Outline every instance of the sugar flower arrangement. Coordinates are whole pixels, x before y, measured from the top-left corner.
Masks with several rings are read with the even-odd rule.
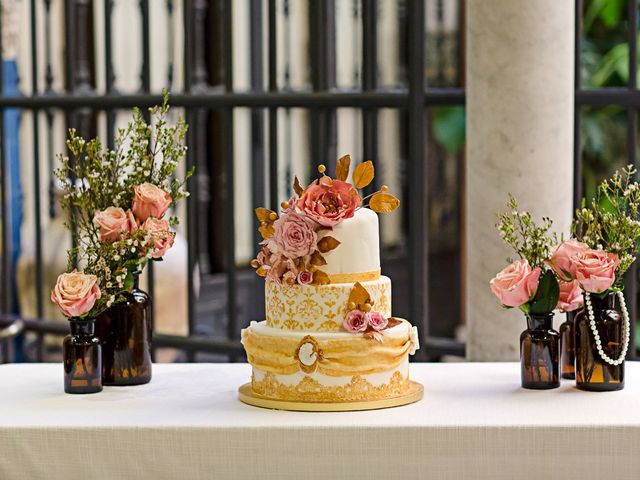
[[[401,323],[401,321],[393,317],[386,318],[384,315],[374,310],[374,302],[371,298],[367,290],[357,281],[350,292],[347,307],[347,313],[343,323],[343,328],[349,332],[354,333],[363,333],[367,337],[372,338],[380,342],[383,342],[383,332]]]
[[[318,169],[320,176],[304,189],[296,177],[293,186],[294,195],[288,200],[282,203],[280,213],[262,207],[256,208],[255,213],[260,223],[259,230],[263,238],[261,249],[251,264],[258,275],[265,277],[266,281],[288,286],[301,285],[322,285],[330,283],[330,277],[319,268],[327,263],[323,255],[339,247],[340,242],[331,235],[331,229],[345,220],[353,217],[357,209],[367,207],[378,213],[386,213],[395,210],[399,205],[399,200],[389,193],[387,187],[383,185],[380,190],[363,198],[357,190],[367,187],[374,179],[374,167],[371,161],[362,162],[353,170],[352,183],[346,182],[350,169],[351,159],[348,154],[337,160],[335,179],[325,175],[326,168],[321,164]],[[368,205],[363,205],[364,200],[368,200]]]
[[[176,216],[165,218],[169,209],[188,196],[183,187],[192,174],[192,169],[181,180],[175,176],[178,163],[186,154],[185,142],[187,126],[181,117],[175,125],[168,125],[167,116],[169,110],[168,95],[165,91],[163,104],[150,109],[151,123],[147,124],[140,110],[134,108],[132,121],[126,127],[119,130],[115,140],[115,150],[106,149],[97,137],[87,142],[70,128],[67,146],[73,157],[59,155],[61,166],[55,173],[62,184],[65,192],[62,205],[70,220],[67,226],[72,231],[74,247],[68,252],[69,262],[68,272],[60,275],[51,294],[51,300],[58,305],[64,315],[71,317],[96,316],[107,308],[123,299],[122,294],[133,287],[134,272],[142,270],[149,261],[160,261],[174,243],[175,233],[173,229],[180,221]],[[76,264],[83,270],[77,271]]]
[[[497,228],[503,241],[515,251],[520,258],[516,260],[507,259],[510,265],[497,274],[490,282],[491,290],[505,308],[518,308],[528,315],[547,315],[554,310],[571,311],[580,308],[583,302],[579,285],[570,278],[557,278],[550,253],[564,247],[553,247],[559,243],[557,235],[551,231],[553,221],[545,216],[540,225],[535,223],[530,213],[519,211],[517,201],[510,194],[507,211],[498,215]]]

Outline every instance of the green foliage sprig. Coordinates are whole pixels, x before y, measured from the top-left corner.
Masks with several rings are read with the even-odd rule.
[[[531,267],[545,267],[545,261],[549,258],[551,248],[560,242],[557,233],[551,231],[553,221],[547,217],[543,217],[541,225],[536,224],[529,212],[519,211],[517,200],[510,193],[507,205],[508,211],[498,214],[498,222],[496,226],[503,241],[514,250],[521,259],[526,259]],[[512,259],[507,259],[510,264]]]
[[[589,207],[584,198],[582,202],[582,208],[576,210],[576,219],[573,225],[573,231],[578,239],[594,249],[601,249],[619,256],[620,262],[616,270],[616,285],[620,285],[622,281],[622,276],[636,259],[640,234],[640,185],[635,181],[636,169],[630,165],[614,173],[611,179],[604,180],[598,187]]]

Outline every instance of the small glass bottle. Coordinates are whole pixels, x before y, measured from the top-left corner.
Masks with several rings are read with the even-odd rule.
[[[560,363],[561,375],[563,379],[575,379],[575,334],[574,323],[575,311],[570,312],[566,312],[566,321],[561,324],[559,328],[560,340]]]
[[[102,370],[101,347],[99,339],[95,335],[95,318],[70,318],[71,334],[66,337],[63,342],[64,374],[64,388],[66,393],[79,394],[96,393],[102,391]]]
[[[624,389],[625,364],[623,360],[620,364],[613,365],[604,361],[598,351],[595,338],[590,326],[589,315],[585,307],[575,318],[576,373],[576,385],[579,389],[591,391],[612,391]],[[602,299],[595,294],[589,294],[589,300],[592,305],[594,322],[604,354],[611,358],[618,359],[624,349],[625,337],[625,321],[622,314],[623,309],[618,294],[614,292],[609,292]]]
[[[557,331],[553,330],[552,325],[554,314],[550,313],[546,315],[527,315],[527,328],[520,337],[521,379],[523,388],[532,389],[552,389],[560,386],[559,373],[559,335]]]

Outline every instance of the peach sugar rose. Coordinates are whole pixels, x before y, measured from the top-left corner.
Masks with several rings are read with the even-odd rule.
[[[55,286],[51,293],[51,299],[53,303],[57,304],[63,314],[69,317],[80,317],[90,311],[93,307],[96,301],[101,298],[101,291],[97,284],[97,277],[94,275],[85,274],[78,272],[64,273],[59,276]]]
[[[149,217],[160,219],[164,216],[172,201],[171,196],[166,192],[157,186],[150,183],[144,183],[134,188],[134,196],[132,210],[137,219],[142,222],[146,221]]]
[[[537,290],[539,278],[541,274],[540,266],[532,270],[526,259],[515,261],[500,272],[490,282],[490,286],[492,291],[503,305],[510,307],[518,307],[528,302],[535,294]]]
[[[323,176],[318,181],[310,184],[295,203],[295,208],[297,212],[305,215],[323,226],[328,227],[334,226],[344,219],[352,218],[356,208],[361,205],[362,200],[356,189],[349,183],[332,179],[327,176]]]

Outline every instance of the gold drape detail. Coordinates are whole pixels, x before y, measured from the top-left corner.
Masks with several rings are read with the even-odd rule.
[[[409,334],[401,336],[385,337],[383,343],[373,339],[357,336],[333,339],[322,339],[314,338],[317,353],[316,372],[331,376],[353,376],[384,372],[396,368],[406,359],[411,345]],[[283,336],[259,335],[250,327],[242,331],[242,342],[246,350],[249,363],[262,371],[285,375],[295,374],[301,370],[297,356],[301,344],[308,340]]]

